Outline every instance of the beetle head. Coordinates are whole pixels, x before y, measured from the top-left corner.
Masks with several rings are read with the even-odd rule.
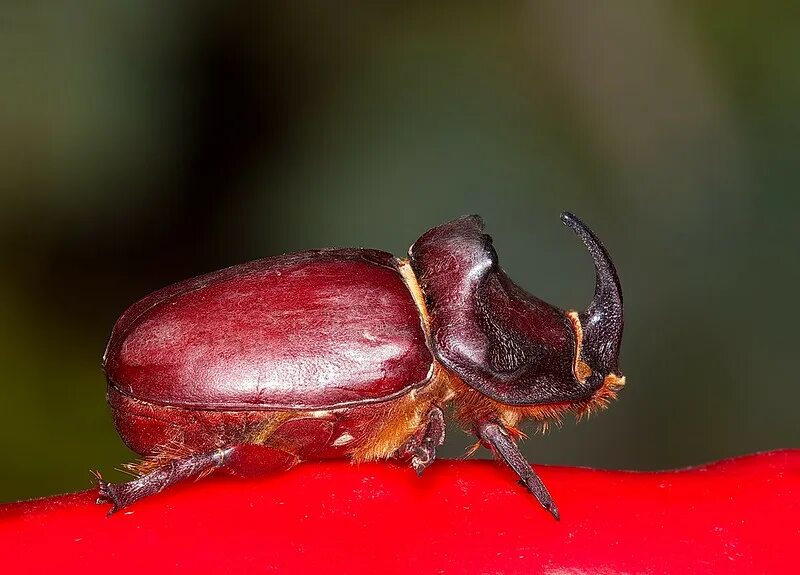
[[[588,307],[578,315],[582,332],[582,343],[580,351],[580,360],[586,363],[592,371],[586,382],[593,388],[600,388],[607,377],[620,379],[618,360],[624,323],[622,291],[615,267],[603,244],[591,230],[573,214],[564,211],[561,216],[562,221],[578,235],[586,246],[593,260],[596,272],[596,282],[594,296]]]

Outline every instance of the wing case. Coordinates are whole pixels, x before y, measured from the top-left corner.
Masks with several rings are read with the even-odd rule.
[[[128,308],[115,325],[103,359],[109,385],[124,395],[155,404],[220,410],[288,408],[317,409],[380,401],[397,396],[427,382],[434,361],[426,343],[417,308],[397,268],[397,260],[390,254],[375,250],[347,249],[310,251],[259,260],[174,284],[150,295]]]

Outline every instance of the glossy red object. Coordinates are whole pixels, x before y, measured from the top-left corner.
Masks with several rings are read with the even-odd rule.
[[[229,573],[268,572],[293,573],[497,573],[510,574],[711,573],[800,573],[800,558],[795,547],[800,538],[800,450],[784,450],[739,458],[686,470],[663,472],[619,472],[540,466],[541,476],[552,485],[562,511],[562,522],[554,522],[508,478],[510,472],[490,461],[442,461],[428,470],[423,481],[401,466],[381,464],[309,463],[287,472],[249,481],[218,477],[179,486],[108,518],[97,512],[95,490],[0,506],[0,565],[5,573],[157,573],[167,571]]]
[[[187,280],[155,292],[129,308],[115,326],[105,354],[105,367],[110,389],[147,403],[201,410],[238,410],[279,408],[320,409],[386,399],[427,382],[433,358],[427,346],[416,306],[398,271],[393,255],[375,250],[346,249],[313,251],[264,259]]]

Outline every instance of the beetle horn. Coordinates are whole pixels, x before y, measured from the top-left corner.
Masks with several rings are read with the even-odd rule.
[[[579,236],[591,254],[596,272],[596,285],[593,299],[585,311],[580,313],[579,317],[583,331],[582,356],[593,369],[606,373],[618,373],[618,360],[624,323],[623,314],[623,300],[621,287],[615,267],[606,249],[593,231],[574,215],[568,212],[563,212],[560,219]]]

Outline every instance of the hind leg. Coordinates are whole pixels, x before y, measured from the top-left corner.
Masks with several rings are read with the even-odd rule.
[[[190,455],[172,460],[129,482],[114,484],[106,483],[97,472],[99,495],[97,503],[112,503],[109,515],[147,496],[156,494],[177,483],[189,479],[198,479],[218,469],[223,469],[233,474],[247,476],[288,469],[298,461],[296,456],[281,450],[258,445],[242,444]]]

